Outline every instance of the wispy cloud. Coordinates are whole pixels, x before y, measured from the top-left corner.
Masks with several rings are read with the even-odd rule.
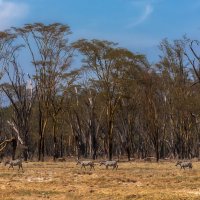
[[[17,20],[21,19],[26,16],[26,15],[28,11],[28,6],[26,4],[22,3],[17,3],[10,1],[4,0],[0,0],[0,30],[3,30],[10,27],[11,26],[16,24]]]
[[[146,4],[143,9],[143,10],[142,14],[138,17],[139,18],[133,21],[134,22],[129,23],[127,27],[130,28],[134,27],[140,24],[141,24],[148,19],[153,12],[154,10],[153,6],[150,4]]]

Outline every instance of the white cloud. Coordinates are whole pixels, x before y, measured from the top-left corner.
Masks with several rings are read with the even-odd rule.
[[[130,24],[126,27],[130,28],[134,27],[142,23],[148,19],[153,12],[154,9],[152,5],[150,4],[146,4],[143,9],[143,14],[142,12],[141,16],[137,17],[139,18],[135,20],[131,23],[128,23]]]
[[[20,3],[16,3],[9,1],[4,0],[0,0],[0,30],[3,30],[10,27],[11,26],[15,25],[16,22],[26,16],[26,15],[28,11],[28,6],[26,4]]]

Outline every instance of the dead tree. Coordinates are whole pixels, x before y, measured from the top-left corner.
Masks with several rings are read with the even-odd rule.
[[[11,32],[4,32],[0,34],[0,45],[1,49],[0,56],[0,63],[3,68],[4,75],[7,81],[1,84],[1,88],[4,93],[8,99],[13,110],[12,124],[10,124],[18,135],[18,140],[22,143],[19,136],[20,134],[23,139],[25,147],[29,145],[30,120],[32,108],[32,105],[34,100],[33,96],[32,89],[27,87],[26,77],[19,63],[18,59],[18,54],[23,46],[16,44],[16,34]],[[24,153],[24,158],[26,161],[28,155],[26,150]]]
[[[19,150],[20,148],[21,153],[20,153],[21,155],[20,156],[24,155],[23,156],[26,161],[28,158],[29,153],[28,152],[28,147],[22,139],[17,128],[16,127],[13,122],[7,121],[8,123],[14,131],[15,132],[15,136],[12,141],[13,143],[13,154],[12,158],[14,161],[15,157],[15,153],[17,146]]]

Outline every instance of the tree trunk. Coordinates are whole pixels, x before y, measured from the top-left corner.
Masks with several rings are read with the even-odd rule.
[[[127,151],[128,161],[132,160],[130,159],[131,157],[130,149],[129,146],[127,146],[126,151]]]
[[[156,131],[155,135],[156,133],[155,139],[155,143],[156,157],[156,161],[158,162],[160,157],[159,150],[159,137],[158,139],[159,135],[158,130],[154,130]]]
[[[93,154],[92,156],[93,160],[97,159],[97,141],[95,136],[93,136],[92,140]]]
[[[43,135],[42,140],[42,160],[44,163],[45,151],[45,140]]]
[[[38,161],[44,161],[45,151],[45,142],[44,135],[42,134],[40,134],[39,142],[38,145],[39,143],[38,148]]]
[[[39,139],[38,154],[38,161],[44,161],[45,151],[45,140],[44,135],[48,121],[48,119],[43,116],[40,106],[39,107]]]
[[[60,143],[60,157],[63,157],[63,134],[61,132]]]
[[[12,142],[12,160],[16,159],[15,158],[16,151],[17,145],[17,139],[13,139]]]
[[[109,155],[109,160],[112,160],[113,154],[113,121],[111,120],[109,120],[109,124],[108,137],[108,143],[109,153],[108,151]]]
[[[41,161],[41,157],[42,147],[42,138],[41,135],[38,143],[38,161]]]
[[[41,161],[41,157],[42,147],[42,134],[43,136],[42,131],[42,114],[41,109],[39,104],[39,122],[38,120],[39,124],[39,131],[38,129],[39,135],[38,150],[38,161]]]
[[[25,138],[24,140],[25,144],[24,143],[25,147],[23,150],[23,156],[25,161],[29,160],[28,159],[28,156],[29,152],[28,154],[29,148],[29,141],[28,132],[29,132],[28,129],[25,133],[24,139]]]
[[[157,141],[156,146],[156,160],[158,163],[159,159],[159,146]]]
[[[97,159],[97,140],[96,135],[95,122],[93,118],[94,118],[94,113],[92,116],[91,122],[91,126],[90,131],[91,129],[92,144],[93,155],[92,156],[93,160]]]
[[[27,147],[23,149],[23,153],[24,161],[27,161],[28,159],[28,147],[26,146]]]
[[[57,142],[56,131],[56,122],[54,122],[53,129],[53,139],[54,143],[53,148],[54,149],[53,160],[55,161],[58,156],[57,148],[58,150],[57,146]]]

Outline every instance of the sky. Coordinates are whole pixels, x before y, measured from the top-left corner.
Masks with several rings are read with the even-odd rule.
[[[146,54],[150,61],[154,62],[159,53],[158,46],[162,39],[167,38],[170,40],[179,39],[185,34],[193,39],[200,39],[200,25],[199,21],[200,17],[200,0],[0,0],[0,30],[4,30],[12,26],[22,26],[27,23],[41,22],[47,24],[58,22],[69,25],[73,33],[70,37],[71,41],[82,38],[91,39],[98,39],[107,40],[119,43],[119,46],[127,48],[133,52]]]

